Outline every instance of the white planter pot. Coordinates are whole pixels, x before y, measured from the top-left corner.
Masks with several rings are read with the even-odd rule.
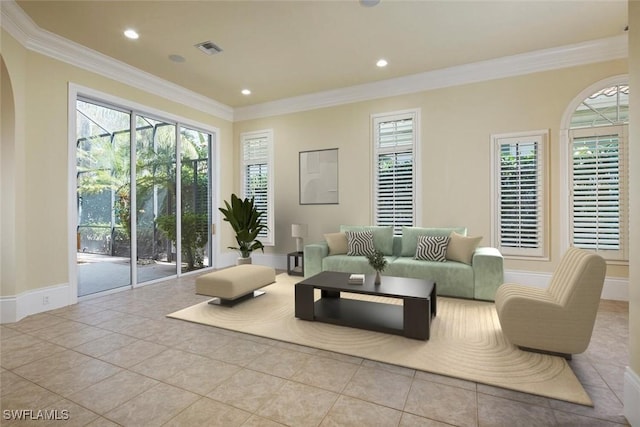
[[[247,258],[242,257],[238,257],[236,263],[236,265],[251,264],[252,262],[252,261],[251,257],[245,257]]]

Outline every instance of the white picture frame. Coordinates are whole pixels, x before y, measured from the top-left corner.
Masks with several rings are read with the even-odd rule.
[[[306,151],[299,152],[299,203],[303,205],[326,204],[339,204],[338,177],[338,148],[329,149]]]

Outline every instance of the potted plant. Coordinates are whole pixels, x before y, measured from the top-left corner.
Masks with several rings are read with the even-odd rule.
[[[265,212],[261,212],[254,206],[254,198],[250,198],[241,199],[234,194],[231,194],[231,203],[224,201],[226,208],[218,208],[224,216],[224,220],[229,222],[236,235],[235,236],[238,246],[236,247],[227,247],[230,249],[238,250],[242,256],[238,260],[238,264],[247,263],[251,263],[251,252],[260,248],[264,253],[264,247],[261,241],[257,239],[260,232],[268,228],[263,222],[262,216]]]
[[[367,255],[367,258],[371,266],[376,272],[375,284],[381,284],[381,277],[380,273],[385,269],[387,265],[387,261],[382,252],[376,249],[373,254]]]

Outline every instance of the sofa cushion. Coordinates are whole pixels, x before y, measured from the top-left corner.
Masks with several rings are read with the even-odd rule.
[[[371,231],[347,231],[346,234],[348,246],[347,255],[352,256],[361,256],[372,255],[376,249],[374,245],[373,234]]]
[[[346,254],[348,250],[348,244],[346,234],[342,232],[332,233],[324,234],[324,236],[329,248],[329,255],[333,255]]]
[[[432,236],[419,235],[418,238],[417,248],[414,259],[441,262],[446,262],[446,254],[449,238],[450,237]]]
[[[370,266],[366,257],[362,256],[334,255],[322,259],[322,271],[333,271],[363,274],[374,274],[375,270]],[[387,270],[392,263],[394,257],[385,257],[389,263],[385,271],[385,275]]]
[[[462,235],[466,235],[467,230],[465,227],[443,228],[406,227],[402,227],[402,247],[401,256],[410,257],[414,258],[417,248],[418,235],[424,235],[445,237],[449,237],[453,231]]]
[[[375,249],[380,250],[384,255],[389,256],[393,255],[393,228],[390,226],[354,226],[340,225],[340,232],[353,231],[372,231],[374,244]]]
[[[418,260],[406,257],[399,257],[389,264],[385,270],[384,275],[424,279],[434,281],[437,285],[437,291],[438,295],[466,298],[474,298],[474,293],[473,283],[474,279],[474,269],[469,265],[456,262],[441,262]]]
[[[482,239],[482,236],[476,237],[467,237],[454,232],[452,232],[450,236],[446,254],[446,258],[449,260],[461,262],[467,264],[471,264],[473,254]]]

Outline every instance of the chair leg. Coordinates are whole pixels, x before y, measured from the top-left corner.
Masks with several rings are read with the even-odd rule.
[[[523,351],[527,351],[537,353],[544,354],[561,357],[565,358],[567,360],[572,360],[572,355],[563,353],[548,351],[520,346],[517,347]]]

